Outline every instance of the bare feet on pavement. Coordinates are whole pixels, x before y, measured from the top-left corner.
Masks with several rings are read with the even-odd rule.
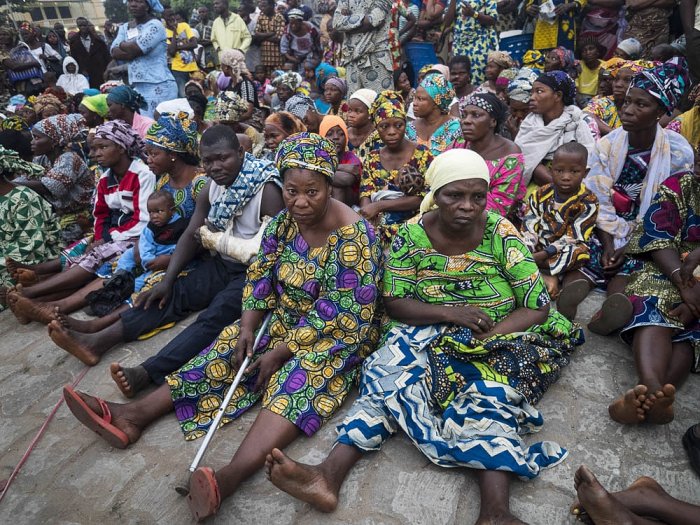
[[[142,366],[130,368],[123,367],[118,363],[112,363],[110,366],[110,372],[112,379],[125,397],[132,398],[139,392],[148,386],[151,382],[146,369]]]
[[[54,319],[54,307],[48,304],[25,297],[19,293],[15,292],[8,292],[8,299],[11,309],[19,321],[23,322],[19,319],[39,322],[46,325]]]
[[[647,387],[644,385],[637,385],[632,389],[628,390],[625,394],[611,403],[608,408],[611,419],[623,424],[636,424],[645,421],[647,416],[647,412],[653,403],[653,400],[649,400],[647,394]]]
[[[676,390],[674,386],[670,384],[666,384],[659,390],[649,396],[655,399],[653,406],[648,411],[647,422],[654,424],[666,424],[671,422],[674,418],[674,411],[673,404],[675,400],[675,394]]]
[[[93,366],[100,362],[101,356],[95,353],[89,345],[84,339],[84,335],[63,327],[60,322],[53,320],[48,324],[48,333],[53,342],[58,346],[76,357],[85,364],[89,366]]]

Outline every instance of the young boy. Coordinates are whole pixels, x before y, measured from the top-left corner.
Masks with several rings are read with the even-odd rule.
[[[564,285],[563,296],[567,285],[574,280],[577,273],[572,276],[572,272],[586,263],[591,257],[586,243],[590,238],[595,227],[598,210],[598,202],[596,196],[581,183],[587,172],[588,151],[584,146],[572,141],[559,147],[554,155],[551,167],[553,182],[539,188],[529,197],[529,208],[523,223],[523,236],[534,257],[536,263],[541,270],[549,292],[554,299],[558,296],[560,282]],[[573,314],[570,307],[566,312],[559,303],[557,309],[571,320],[575,314],[576,307],[585,295],[573,307]]]

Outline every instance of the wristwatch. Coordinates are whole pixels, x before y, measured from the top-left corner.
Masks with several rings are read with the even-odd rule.
[[[475,20],[479,18],[479,14],[476,10],[471,17],[475,19]]]

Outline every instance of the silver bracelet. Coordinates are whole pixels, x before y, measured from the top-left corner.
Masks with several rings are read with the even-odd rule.
[[[681,267],[679,267],[674,270],[673,270],[669,276],[669,280],[671,280],[673,279],[673,275],[677,272],[679,272],[681,271]]]

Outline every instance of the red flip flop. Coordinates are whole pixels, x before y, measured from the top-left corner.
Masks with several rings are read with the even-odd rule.
[[[112,418],[111,412],[106,402],[100,398],[96,398],[102,411],[102,417],[95,413],[75,391],[72,386],[66,385],[63,390],[63,394],[66,404],[75,417],[85,426],[96,433],[111,445],[116,448],[123,449],[127,447],[130,443],[128,436],[121,430],[111,424]]]
[[[213,469],[209,467],[200,467],[191,475],[188,498],[188,503],[193,516],[195,520],[200,521],[215,514],[218,510],[221,502],[221,498],[218,486]]]

